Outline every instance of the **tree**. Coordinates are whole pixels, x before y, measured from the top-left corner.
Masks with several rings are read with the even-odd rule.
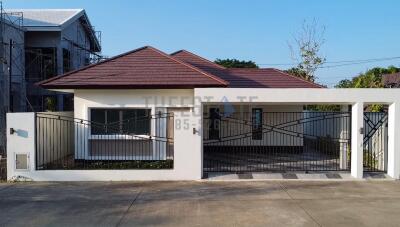
[[[361,73],[357,76],[352,78],[351,80],[347,79],[342,80],[334,87],[337,88],[383,88],[384,86],[382,82],[382,75],[385,74],[390,74],[400,72],[400,68],[394,67],[395,66],[390,66],[387,68],[376,67],[369,70],[364,73]],[[383,110],[383,105],[376,104],[374,105],[370,105],[365,108],[369,111],[376,112],[384,111]]]
[[[335,88],[350,88],[354,85],[352,85],[352,81],[347,79],[344,79],[340,81],[339,82],[336,86],[335,84]]]
[[[252,61],[248,61],[233,59],[217,59],[214,61],[217,65],[218,64],[227,68],[259,68],[257,64],[256,63]]]
[[[400,71],[400,68],[394,67],[396,66],[390,66],[387,68],[376,67],[369,70],[364,73],[361,73],[357,76],[352,78],[351,80],[347,79],[342,80],[334,87],[337,88],[382,88],[384,87],[382,81],[382,75],[396,73]]]
[[[311,24],[304,20],[302,28],[298,35],[294,36],[294,43],[290,43],[288,44],[291,51],[292,59],[296,62],[297,66],[286,71],[292,75],[300,77],[313,82],[316,80],[315,71],[322,65],[326,62],[326,58],[322,56],[321,52],[321,48],[325,41],[324,37],[325,27],[323,26],[319,26],[316,20],[314,19]]]
[[[285,72],[292,75],[309,81],[314,82],[314,78],[312,78],[312,77],[308,75],[306,71],[297,67],[292,67],[294,68],[291,68],[283,71]]]

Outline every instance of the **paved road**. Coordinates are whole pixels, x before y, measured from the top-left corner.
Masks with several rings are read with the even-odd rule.
[[[281,181],[253,182],[243,181],[241,182],[153,182],[59,183],[32,183],[0,184],[0,226],[148,226],[334,226],[400,226],[400,181],[365,181],[361,182],[331,181],[309,182],[287,181]]]

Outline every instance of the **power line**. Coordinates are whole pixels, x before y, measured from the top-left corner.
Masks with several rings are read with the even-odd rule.
[[[325,64],[335,64],[337,65],[328,65],[317,67],[320,68],[330,68],[346,66],[351,65],[363,64],[375,62],[392,60],[399,59],[400,59],[400,55],[395,57],[376,58],[368,59],[355,60],[351,60],[333,61],[323,63]],[[261,63],[257,65],[261,65],[278,66],[294,66],[300,64],[298,63],[270,63],[272,64],[265,63]],[[345,63],[343,64],[338,64],[339,63]]]

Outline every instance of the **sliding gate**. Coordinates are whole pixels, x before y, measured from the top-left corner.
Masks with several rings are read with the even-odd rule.
[[[262,112],[262,109],[254,109],[249,113],[220,113],[217,108],[213,108],[204,116],[203,135],[204,172],[252,172],[263,171],[267,172],[302,171],[350,171],[350,150],[351,112]]]

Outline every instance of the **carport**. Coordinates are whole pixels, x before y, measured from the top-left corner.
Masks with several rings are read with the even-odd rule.
[[[282,89],[200,88],[195,90],[195,94],[202,117],[202,173],[213,172],[294,172],[349,171],[353,177],[362,178],[364,171],[373,172],[385,172],[393,178],[399,178],[399,152],[400,134],[394,129],[399,127],[399,106],[396,102],[400,99],[400,92],[396,90],[378,89]],[[302,106],[312,104],[334,104],[343,106],[342,111],[330,112],[317,112],[303,111]],[[370,104],[388,104],[388,111],[384,113],[365,113],[363,107]]]

